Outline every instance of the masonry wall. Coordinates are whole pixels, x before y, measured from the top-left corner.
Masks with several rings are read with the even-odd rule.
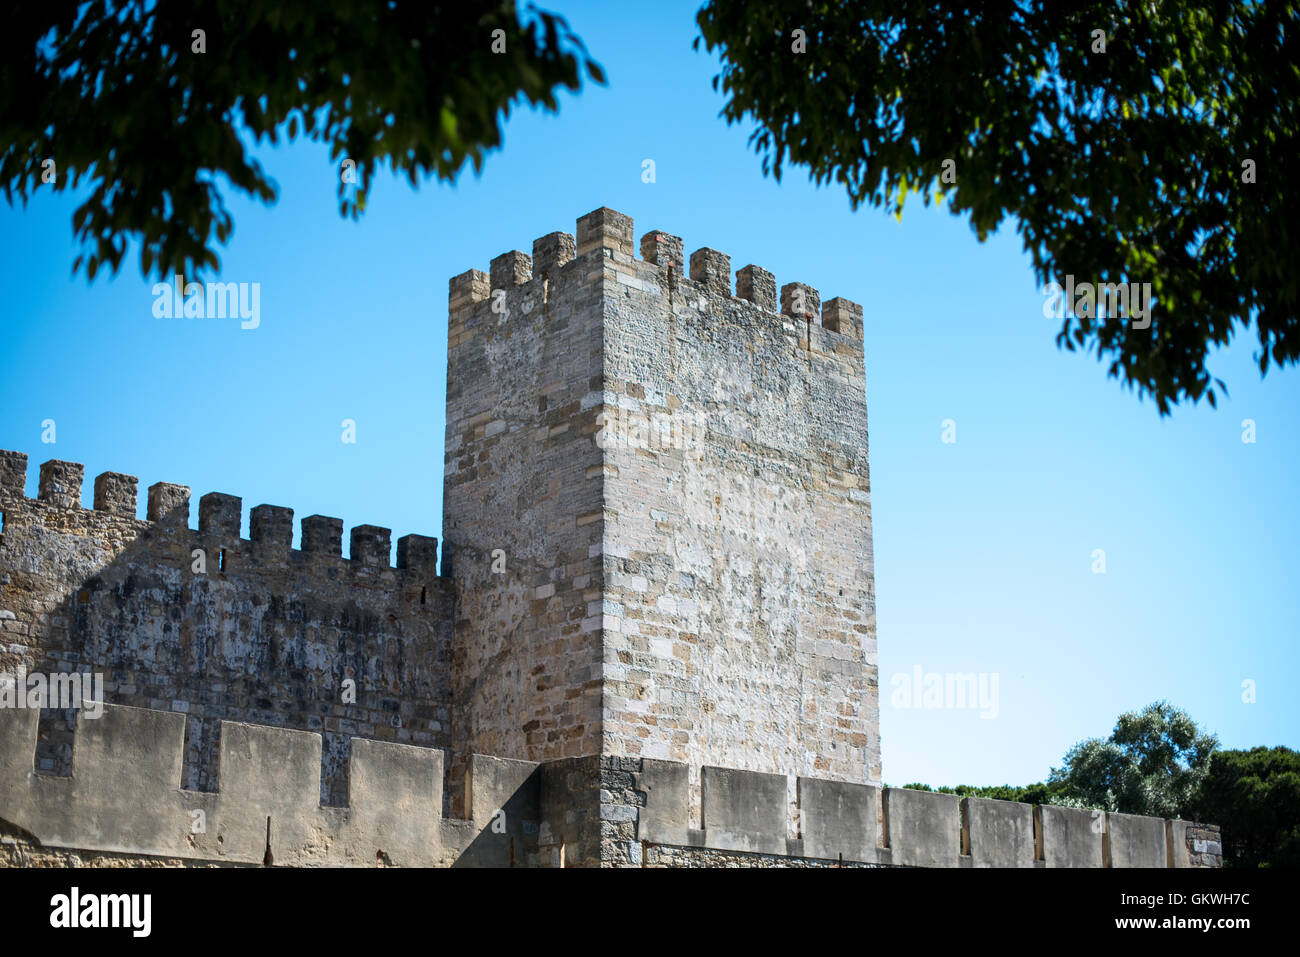
[[[636,259],[630,218],[602,208],[578,220],[576,239],[560,232],[535,241],[532,256],[514,251],[451,281],[444,537],[456,591],[455,748],[543,761],[599,754],[672,758],[692,765],[698,799],[698,767],[711,763],[864,782],[879,780],[874,604],[861,309],[838,298],[822,308],[816,289],[789,283],[779,299],[774,277],[758,267],[745,267],[733,296],[728,258],[709,249],[692,255],[692,278],[684,277],[681,239],[656,231],[646,235]]]
[[[445,568],[455,587],[454,744],[457,760],[472,752],[538,761],[598,753],[600,745],[600,641],[602,586],[602,462],[593,440],[602,368],[602,253],[582,230],[577,241],[570,234],[554,233],[534,242],[532,255],[512,251],[493,260],[490,273],[473,270],[451,280],[444,513]]]
[[[840,298],[821,306],[817,290],[795,282],[778,290],[773,274],[749,264],[733,276],[729,256],[701,248],[684,261],[682,239],[657,231],[646,234],[634,259],[631,220],[606,213],[622,232],[606,263],[604,412],[606,609],[604,753],[685,761],[698,790],[698,768],[710,764],[795,775],[808,774],[862,783],[880,781],[873,568],[861,308]]]
[[[79,711],[74,742],[73,774],[65,778],[34,773],[36,713],[21,709],[0,709],[0,848],[0,855],[30,867],[80,861],[98,866],[121,866],[132,857],[152,866],[190,866],[195,862],[305,866],[528,866],[537,864],[537,765],[474,755],[467,767],[470,818],[449,817],[443,813],[444,751],[359,738],[350,741],[348,789],[341,806],[323,806],[319,797],[323,737],[316,733],[223,721],[219,773],[212,793],[181,787],[185,714],[107,705],[99,718]]]
[[[191,866],[209,861],[228,865],[532,867],[583,866],[888,867],[1219,867],[1219,828],[1180,821],[996,801],[799,777],[790,802],[787,776],[704,766],[702,828],[690,822],[688,765],[651,759],[593,756],[538,763],[471,754],[466,763],[467,813],[462,817],[443,813],[445,751],[357,738],[351,741],[349,786],[344,807],[320,805],[321,735],[225,721],[216,792],[198,792],[180,786],[185,714],[108,705],[99,718],[78,712],[71,777],[35,774],[36,714],[26,709],[0,709],[0,865]],[[599,792],[599,817],[575,814],[574,792]]]
[[[436,573],[437,540],[413,534],[398,541],[398,568],[390,567],[389,530],[367,525],[352,529],[350,560],[341,556],[342,520],[317,515],[302,520],[302,550],[291,549],[292,510],[264,505],[251,510],[249,539],[241,538],[242,504],[236,497],[211,492],[200,500],[197,532],[189,527],[189,488],[160,482],[149,489],[147,520],[137,520],[137,479],[109,472],[95,479],[93,509],[82,508],[82,465],[54,460],[41,466],[37,498],[25,497],[26,455],[0,451],[0,636],[0,672],[102,672],[107,702],[187,714],[183,778],[187,787],[203,792],[215,786],[221,720],[241,721],[322,732],[325,750],[320,792],[328,802],[341,803],[347,794],[348,742],[352,734],[393,742],[443,746],[450,743],[451,647],[449,593]],[[45,711],[35,767],[46,774],[65,775],[71,772],[71,714]],[[355,682],[355,704],[343,699],[346,679]],[[207,569],[196,572],[195,549],[203,551]]]

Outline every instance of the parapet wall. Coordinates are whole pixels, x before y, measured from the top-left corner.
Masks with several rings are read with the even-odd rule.
[[[7,832],[24,835],[29,845],[178,859],[301,866],[508,866],[526,863],[524,846],[536,833],[536,796],[528,807],[528,781],[536,766],[475,756],[470,763],[467,785],[478,820],[447,819],[442,815],[443,751],[365,739],[352,740],[347,807],[320,806],[321,736],[313,733],[228,722],[222,723],[218,790],[209,794],[180,787],[186,715],[108,705],[98,719],[79,718],[71,777],[46,776],[33,771],[37,713],[29,710],[0,709],[0,823]]]
[[[703,828],[688,827],[688,768],[674,762],[609,757],[565,760],[543,764],[472,755],[466,769],[467,816],[461,820],[443,814],[444,753],[435,749],[353,738],[346,808],[319,805],[320,735],[225,721],[222,726],[218,791],[206,793],[180,787],[186,715],[108,705],[97,720],[80,713],[71,777],[54,777],[34,772],[36,712],[25,709],[0,709],[0,834],[21,836],[28,846],[189,861],[306,866],[611,866],[689,865],[704,858],[740,863],[956,867],[1175,867],[1215,865],[1204,846],[1218,828],[1160,819],[984,800],[799,777],[794,826],[790,828],[785,777],[711,767],[703,768]],[[600,788],[599,819],[583,819],[575,793]]]
[[[702,829],[690,828],[688,769],[674,761],[628,760],[602,768],[602,820],[606,822],[606,848],[627,864],[646,864],[649,849],[656,847],[655,862],[688,865],[694,852],[705,850],[763,857],[914,867],[1119,867],[1164,868],[1221,865],[1217,826],[1099,811],[1015,803],[798,776],[793,807],[786,776],[711,767],[702,768]]]
[[[373,525],[352,528],[350,558],[342,558],[342,519],[316,515],[302,519],[301,549],[291,549],[293,510],[264,504],[251,509],[248,540],[241,538],[242,500],[215,491],[200,498],[198,530],[189,528],[190,488],[161,482],[149,488],[147,520],[137,520],[137,478],[109,472],[95,478],[93,509],[81,507],[82,465],[54,460],[41,465],[37,498],[24,495],[27,456],[0,450],[0,672],[101,673],[109,703],[184,712],[189,715],[182,763],[185,786],[201,792],[214,787],[221,721],[251,722],[323,733],[325,761],[317,792],[333,804],[347,799],[348,742],[353,734],[399,743],[444,746],[450,743],[451,646],[449,592],[437,573],[437,539],[407,535],[397,542],[397,568],[390,567],[390,531]],[[67,712],[42,719],[37,769],[67,775],[71,758],[71,715]]]

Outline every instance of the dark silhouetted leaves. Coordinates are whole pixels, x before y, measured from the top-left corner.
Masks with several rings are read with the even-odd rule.
[[[1154,399],[1162,415],[1184,398],[1211,400],[1206,358],[1212,346],[1226,344],[1237,327],[1255,323],[1261,373],[1300,358],[1299,192],[1292,187],[1300,156],[1300,7],[1290,3],[1027,0],[961,6],[898,0],[710,0],[697,15],[704,44],[723,58],[718,83],[728,100],[722,114],[731,122],[751,117],[760,124],[751,140],[765,171],[779,178],[787,162],[807,168],[814,182],[843,184],[855,208],[864,202],[898,214],[908,193],[938,195],[984,239],[1007,217],[1015,219],[1040,281],[1149,282],[1156,302],[1148,330],[1118,321],[1086,324],[1068,315],[1056,342],[1069,348],[1091,342],[1112,375]],[[791,31],[807,33],[807,53],[791,52]],[[956,162],[956,182],[945,184],[939,178],[946,158]],[[1093,30],[1106,31],[1106,52],[1092,52]],[[1254,160],[1256,183],[1243,183],[1243,161]]]
[[[338,182],[340,211],[355,218],[364,208],[375,167],[385,162],[415,185],[422,178],[454,179],[468,161],[478,171],[485,153],[501,145],[501,120],[518,100],[555,111],[557,87],[579,90],[583,70],[599,83],[604,76],[562,18],[530,6],[521,19],[514,2],[459,0],[455,3],[288,0],[270,5],[211,0],[187,4],[133,2],[35,3],[7,9],[0,37],[0,181],[10,202],[42,188],[62,190],[86,176],[92,193],[73,215],[73,232],[84,247],[74,266],[92,279],[102,265],[118,270],[130,239],[138,241],[144,274],[196,276],[219,267],[214,245],[226,242],[234,226],[216,184],[221,180],[269,204],[277,189],[246,151],[241,132],[275,143],[279,133],[329,143],[334,161],[355,160],[356,185]],[[41,183],[42,161],[56,160],[57,182]],[[190,52],[195,29],[206,31],[206,53]],[[492,32],[505,31],[506,53],[491,53]]]

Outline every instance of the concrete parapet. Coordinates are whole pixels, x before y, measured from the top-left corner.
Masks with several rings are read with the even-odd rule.
[[[886,788],[883,794],[890,860],[893,865],[931,867],[954,867],[959,865],[961,842],[960,798],[954,795],[899,788]]]
[[[1048,867],[1092,868],[1104,866],[1103,853],[1103,838],[1105,826],[1105,812],[1046,805],[1040,807],[1044,859]]]
[[[703,830],[689,828],[689,770],[686,764],[661,760],[587,757],[543,763],[470,755],[466,767],[467,819],[447,818],[442,814],[445,755],[437,749],[352,738],[347,808],[320,806],[321,738],[318,734],[226,721],[221,726],[219,788],[210,794],[181,788],[186,715],[106,704],[99,719],[79,711],[72,777],[40,775],[33,771],[38,709],[0,708],[0,819],[27,832],[43,846],[187,859],[302,866],[546,866],[566,843],[571,849],[570,863],[600,863],[605,829],[628,823],[636,832],[629,863],[637,864],[648,845],[841,863],[934,867],[1164,867],[1219,866],[1222,850],[1217,827],[1148,817],[980,799],[803,777],[797,778],[798,837],[788,835],[787,776],[705,766],[702,770]],[[632,782],[623,795],[608,789],[615,779]]]
[[[352,740],[348,808],[320,806],[321,738],[318,734],[229,722],[221,723],[220,789],[212,793],[183,790],[180,785],[186,715],[106,704],[98,720],[79,712],[72,777],[52,777],[32,772],[38,710],[23,708],[0,709],[0,818],[33,835],[41,845],[163,857],[301,866],[448,866],[466,857],[501,866],[524,861],[524,846],[511,843],[536,816],[535,765],[475,755],[472,764],[477,804],[517,815],[513,826],[494,829],[492,812],[468,821],[443,819],[443,751],[364,739]]]
[[[701,772],[703,803],[702,821],[707,845],[722,849],[774,854],[785,853],[787,836],[786,776],[705,766]]]
[[[965,852],[971,857],[971,867],[1034,867],[1036,859],[1034,809],[1032,805],[1006,801],[972,798],[965,798],[964,803],[964,820]]]
[[[811,778],[798,777],[798,796],[804,855],[817,858],[870,862],[879,861],[880,827],[880,789],[873,786]]]
[[[1130,868],[1164,868],[1169,866],[1166,836],[1166,822],[1160,818],[1110,812],[1107,816],[1108,842],[1111,867]]]

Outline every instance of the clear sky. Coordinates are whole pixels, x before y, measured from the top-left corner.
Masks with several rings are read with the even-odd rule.
[[[854,213],[840,188],[814,188],[798,170],[767,180],[742,128],[721,121],[715,58],[693,50],[695,3],[603,4],[555,1],[611,80],[562,98],[559,116],[522,110],[506,121],[504,149],[453,185],[381,179],[359,224],[338,217],[335,170],[324,147],[305,143],[257,152],[281,191],[271,208],[227,192],[237,231],[222,253],[222,281],[261,283],[261,327],[244,331],[235,320],[157,319],[135,249],[116,278],[73,279],[72,196],[39,195],[25,210],[0,205],[0,280],[6,295],[0,351],[0,446],[29,454],[28,494],[35,495],[37,464],[52,457],[86,463],[86,504],[95,474],[110,469],[140,476],[142,490],[159,480],[243,496],[245,510],[265,502],[356,523],[441,536],[448,278],[555,230],[573,231],[575,218],[604,205],[633,216],[637,236],[656,228],[684,237],[687,253],[707,245],[775,272],[778,283],[800,281],[864,304],[885,782],[1024,783],[1041,780],[1076,740],[1109,734],[1118,714],[1166,697],[1232,747],[1300,745],[1296,627],[1298,612],[1300,373],[1274,370],[1261,383],[1249,335],[1211,361],[1231,393],[1218,407],[1180,407],[1169,419],[1109,378],[1094,358],[1062,352],[1013,222],[981,245],[963,219],[910,202],[901,223],[871,208]],[[922,672],[997,675],[997,714],[982,718],[980,708],[900,708],[890,699],[919,666]],[[356,444],[341,442],[341,420],[356,420]],[[1257,442],[1242,443],[1244,418],[1255,420]],[[943,420],[955,421],[956,443],[941,442]],[[656,183],[642,182],[643,160],[655,160]],[[55,443],[42,444],[45,419],[55,420]],[[1095,549],[1105,550],[1105,574],[1093,573]],[[1242,701],[1246,680],[1255,682],[1255,703]]]

